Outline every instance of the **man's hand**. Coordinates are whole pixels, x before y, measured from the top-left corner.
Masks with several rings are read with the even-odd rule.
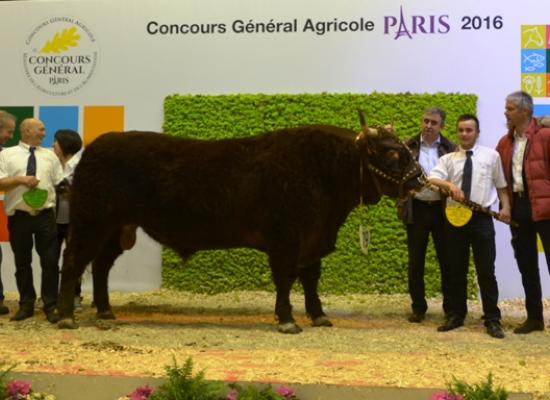
[[[507,223],[509,224],[511,220],[511,211],[509,206],[503,206],[499,212],[497,219],[505,223]]]
[[[454,184],[450,182],[448,182],[448,190],[452,199],[459,202],[463,201],[465,198],[463,191],[457,186]]]
[[[21,176],[17,177],[17,182],[21,185],[27,186],[28,187],[32,189],[38,185],[40,181],[34,176]]]

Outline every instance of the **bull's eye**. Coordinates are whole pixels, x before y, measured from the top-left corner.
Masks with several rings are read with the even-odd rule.
[[[395,163],[398,163],[400,156],[398,151],[396,150],[389,150],[386,155],[386,157],[390,160]]]
[[[385,169],[389,172],[390,171],[396,171],[398,172],[400,168],[400,155],[398,151],[394,149],[390,149],[385,152],[381,160],[381,163]]]

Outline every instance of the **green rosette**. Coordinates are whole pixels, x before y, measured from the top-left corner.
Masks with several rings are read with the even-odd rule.
[[[26,204],[33,209],[40,209],[45,203],[48,197],[48,191],[43,189],[37,188],[33,188],[23,194],[23,199]]]

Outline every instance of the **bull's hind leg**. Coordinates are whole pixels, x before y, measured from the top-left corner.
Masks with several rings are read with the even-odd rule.
[[[312,326],[332,326],[331,322],[323,311],[321,302],[318,293],[318,283],[321,272],[321,261],[319,260],[308,266],[299,269],[299,277],[304,290],[306,311],[312,321]]]
[[[66,249],[63,254],[63,263],[60,290],[58,298],[58,308],[60,319],[57,326],[62,329],[74,329],[78,328],[78,324],[74,321],[74,295],[76,286],[79,279],[82,275],[88,263],[92,261],[97,250],[98,245],[94,242],[88,241],[86,237],[81,237],[73,239],[69,238]]]
[[[292,307],[290,301],[290,291],[296,277],[295,268],[296,270],[296,259],[287,255],[276,254],[269,254],[269,262],[272,272],[274,283],[276,287],[276,299],[275,312],[278,320],[279,326],[278,330],[283,333],[300,333],[302,330],[296,323],[292,315]]]
[[[116,319],[109,302],[108,287],[108,275],[115,261],[123,252],[121,245],[121,230],[117,229],[104,244],[99,253],[92,263],[93,289],[93,294],[94,302],[97,308],[97,317],[100,319]]]

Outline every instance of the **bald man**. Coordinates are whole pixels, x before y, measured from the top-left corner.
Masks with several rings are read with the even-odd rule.
[[[6,142],[12,138],[15,130],[16,118],[11,114],[5,111],[0,110],[0,151],[1,151]],[[4,304],[4,298],[3,285],[1,277],[1,269],[0,270],[0,315],[9,314],[9,309]],[[2,257],[2,251],[0,246],[0,267],[1,267]]]
[[[20,127],[21,139],[18,145],[6,149],[0,152],[0,190],[5,191],[4,204],[7,216],[11,248],[14,254],[17,286],[20,295],[18,311],[11,317],[12,321],[24,320],[34,315],[34,307],[37,296],[33,283],[32,260],[33,244],[39,256],[42,273],[40,294],[43,302],[43,309],[49,322],[56,323],[58,319],[56,308],[58,291],[59,275],[56,253],[56,223],[54,210],[55,204],[55,187],[63,178],[61,163],[54,152],[40,146],[46,134],[43,122],[34,118],[29,118],[22,121]]]

